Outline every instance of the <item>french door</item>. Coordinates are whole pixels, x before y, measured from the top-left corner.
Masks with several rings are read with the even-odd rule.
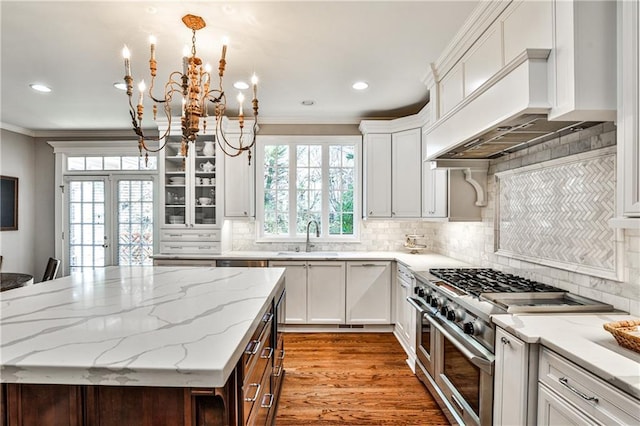
[[[65,180],[65,210],[66,214],[64,238],[68,272],[75,268],[92,267],[103,267],[113,265],[152,265],[154,218],[154,183],[152,177],[113,175],[105,176],[67,176]]]

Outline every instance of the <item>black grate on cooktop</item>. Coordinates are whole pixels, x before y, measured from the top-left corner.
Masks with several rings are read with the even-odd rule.
[[[457,268],[452,269],[446,268],[436,268],[428,270],[431,274],[456,287],[472,295],[478,296],[482,293],[547,292],[561,292],[562,290],[552,286],[511,274],[507,274],[499,271],[488,268],[471,269]]]

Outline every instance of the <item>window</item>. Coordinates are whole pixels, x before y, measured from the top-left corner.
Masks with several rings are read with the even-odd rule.
[[[130,171],[141,170],[139,171],[150,170],[157,170],[157,157],[153,156],[148,156],[148,163],[145,165],[145,158],[139,155],[121,156],[71,156],[67,157],[67,170],[72,172],[77,171],[94,171],[111,170],[115,171],[119,170]]]
[[[286,239],[305,236],[308,222],[314,220],[320,224],[322,238],[328,240],[342,240],[357,237],[357,226],[356,215],[359,197],[359,163],[360,137],[339,137],[335,136],[315,137],[302,136],[298,137],[277,137],[263,136],[258,146],[258,179],[264,179],[256,185],[258,189],[258,205],[259,237],[266,239]]]

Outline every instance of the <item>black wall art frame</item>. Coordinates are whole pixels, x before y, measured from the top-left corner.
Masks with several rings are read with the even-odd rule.
[[[0,176],[0,231],[18,230],[18,177]]]

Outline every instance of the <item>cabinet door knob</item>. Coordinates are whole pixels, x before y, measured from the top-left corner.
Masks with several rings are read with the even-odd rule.
[[[370,211],[369,214],[372,215],[373,215],[373,211]]]
[[[510,345],[510,341],[506,338],[505,337],[501,337],[501,342],[506,345]]]

